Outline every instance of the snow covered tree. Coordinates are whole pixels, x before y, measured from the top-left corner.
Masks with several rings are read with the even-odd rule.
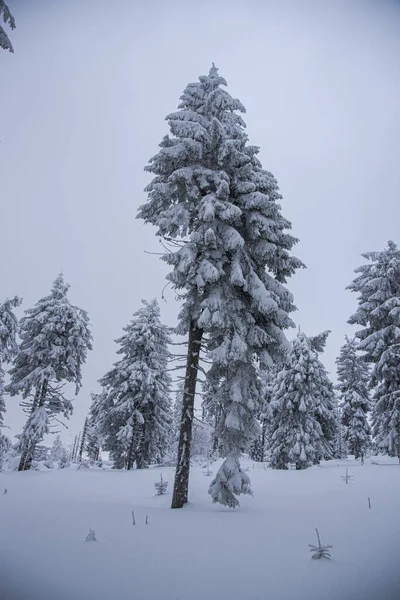
[[[143,300],[143,306],[136,312],[128,325],[124,328],[125,334],[116,341],[120,346],[117,353],[123,356],[100,381],[104,389],[99,410],[103,415],[101,428],[104,441],[104,449],[110,451],[115,467],[131,469],[136,460],[136,468],[145,468],[151,463],[161,461],[167,452],[172,421],[169,393],[170,389],[170,379],[167,369],[170,355],[168,345],[170,341],[168,328],[160,322],[160,310],[156,298],[150,302]]]
[[[336,420],[337,424],[336,431],[337,429],[335,444],[334,458],[339,459],[345,459],[348,454],[348,450],[346,440],[346,428],[343,424],[342,419],[342,412],[338,405],[336,412]]]
[[[84,422],[84,426],[82,431],[82,435],[78,454],[78,461],[81,462],[82,460],[83,454],[86,448],[87,437],[88,429],[88,418],[86,417]]]
[[[99,417],[98,413],[99,405],[99,395],[91,393],[92,401],[88,423],[86,449],[88,456],[91,460],[98,461],[100,457],[101,436],[100,429]]]
[[[349,453],[355,455],[355,459],[359,458],[363,461],[366,450],[370,443],[370,427],[368,421],[368,412],[370,408],[370,402],[368,388],[370,376],[368,366],[364,359],[357,354],[358,346],[355,338],[349,339],[346,335],[346,340],[340,351],[340,354],[336,361],[337,367],[339,400],[341,408],[341,420],[346,429],[346,440]]]
[[[55,462],[59,463],[60,465],[66,463],[67,455],[67,451],[63,444],[59,435],[57,435],[50,450],[50,459]]]
[[[4,381],[5,373],[3,365],[12,361],[18,350],[17,338],[18,322],[13,310],[20,305],[22,300],[16,296],[12,299],[6,299],[0,306],[0,430],[3,425],[3,420],[6,409],[4,398]]]
[[[288,463],[295,463],[297,470],[304,469],[318,462],[319,457],[323,452],[324,441],[322,428],[316,413],[316,397],[323,382],[319,378],[319,359],[305,334],[299,332],[293,343],[292,348],[285,365],[277,374],[273,391],[270,451],[271,467],[275,469],[288,469]]]
[[[7,5],[4,0],[0,0],[0,17],[6,25],[8,25],[12,30],[16,28],[15,20],[10,11]],[[9,38],[4,28],[0,24],[0,48],[7,50],[12,53],[14,52],[13,47]]]
[[[74,383],[76,395],[81,387],[81,369],[86,359],[88,350],[92,350],[92,337],[89,326],[89,318],[85,311],[71,304],[67,296],[69,286],[65,281],[61,273],[54,282],[50,295],[39,300],[33,308],[25,311],[25,315],[20,321],[20,331],[21,343],[10,372],[11,380],[7,388],[12,396],[22,394],[22,405],[29,415],[20,439],[21,459],[19,470],[28,470],[30,466],[35,447],[47,432],[54,416],[62,414],[67,419],[73,410],[72,402],[64,396],[63,390],[65,383]]]
[[[262,392],[262,400],[260,406],[260,411],[258,417],[261,431],[260,435],[256,438],[252,445],[250,455],[253,460],[261,462],[265,461],[266,457],[268,442],[268,432],[271,424],[272,414],[271,403],[273,400],[273,391],[275,383],[276,371],[277,370],[273,367],[259,371],[259,375]]]
[[[360,325],[362,328],[355,333],[360,342],[358,347],[364,354],[364,360],[373,365],[369,386],[373,389],[373,433],[379,446],[391,456],[397,456],[400,463],[400,251],[394,242],[389,241],[387,247],[382,252],[369,252],[362,255],[369,262],[354,270],[359,274],[347,288],[358,294],[358,309],[349,319],[350,324]]]
[[[286,232],[291,224],[281,215],[279,202],[281,198],[276,180],[270,172],[263,170],[257,156],[258,148],[249,145],[241,113],[246,112],[240,101],[231,97],[223,87],[227,84],[213,64],[208,76],[201,76],[198,82],[189,84],[184,91],[177,112],[166,117],[171,131],[160,144],[161,149],[145,169],[156,175],[147,188],[149,201],[139,209],[138,217],[157,227],[157,233],[170,247],[163,258],[172,269],[167,278],[183,301],[177,332],[189,336],[182,416],[172,508],[181,508],[187,501],[194,406],[200,351],[203,344],[212,363],[210,376],[216,386],[221,413],[217,433],[221,450],[227,460],[211,484],[210,492],[214,501],[222,501],[231,506],[238,504],[233,493],[250,493],[248,479],[240,469],[239,454],[247,449],[259,432],[256,419],[261,393],[256,376],[255,362],[258,357],[267,365],[286,350],[287,343],[283,331],[293,325],[288,313],[294,309],[292,296],[283,285],[302,263],[288,254],[297,240]]]

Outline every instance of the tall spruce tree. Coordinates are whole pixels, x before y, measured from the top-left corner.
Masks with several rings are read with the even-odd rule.
[[[400,463],[400,251],[394,242],[389,241],[387,247],[382,252],[369,252],[362,255],[368,262],[354,270],[359,274],[347,288],[358,294],[358,309],[349,319],[349,323],[363,327],[355,333],[360,342],[359,350],[364,352],[364,359],[373,366],[369,385],[373,391],[373,433],[380,448],[385,450],[390,456],[397,456]]]
[[[13,310],[20,305],[22,300],[16,296],[12,299],[6,299],[0,306],[0,430],[3,425],[4,414],[6,410],[4,398],[4,380],[5,376],[4,365],[11,362],[17,353],[18,349],[17,339],[18,321]]]
[[[322,459],[328,460],[334,458],[336,442],[338,433],[337,408],[337,400],[333,384],[326,369],[320,360],[318,355],[323,352],[330,331],[326,331],[316,336],[307,339],[311,349],[315,352],[317,359],[315,365],[315,371],[311,374],[315,381],[314,408],[316,417],[321,426],[323,436],[317,463]]]
[[[288,469],[288,463],[295,463],[297,470],[304,469],[316,463],[324,452],[325,446],[322,428],[316,410],[316,397],[325,383],[320,377],[320,369],[318,356],[309,339],[304,333],[299,332],[293,343],[285,365],[277,374],[273,392],[271,434],[270,450],[271,454],[270,461],[271,467],[275,469]]]
[[[73,411],[72,403],[64,396],[63,389],[65,383],[75,383],[75,393],[78,393],[82,383],[81,369],[86,360],[88,350],[92,350],[92,337],[89,326],[89,318],[85,311],[71,304],[67,296],[69,286],[65,281],[61,273],[54,282],[50,295],[39,300],[33,308],[25,311],[25,315],[20,321],[20,331],[21,343],[10,372],[11,380],[7,389],[12,396],[22,394],[22,404],[29,416],[20,438],[21,458],[19,470],[29,470],[35,448],[49,430],[49,426],[53,417],[60,414],[67,418]]]
[[[221,416],[218,427],[219,446],[227,459],[209,488],[213,500],[235,507],[238,503],[235,494],[251,492],[247,476],[240,470],[239,453],[247,450],[259,431],[256,419],[259,408],[261,389],[257,382],[255,364],[257,358],[267,365],[285,351],[287,343],[283,331],[293,324],[288,314],[294,309],[292,296],[283,285],[302,263],[288,254],[297,240],[287,233],[290,223],[281,215],[279,202],[281,198],[276,180],[270,172],[263,170],[257,156],[258,148],[249,145],[241,113],[246,112],[240,101],[231,97],[223,88],[227,84],[213,64],[208,76],[201,76],[198,82],[188,84],[182,96],[178,111],[166,117],[171,131],[160,144],[161,149],[145,169],[156,175],[147,188],[148,202],[139,209],[138,217],[156,226],[158,235],[172,245],[163,258],[172,269],[167,278],[183,300],[177,332],[189,336],[182,416],[172,508],[180,508],[187,502],[194,403],[200,352],[202,341],[213,364],[210,375],[217,386]]]
[[[172,422],[170,399],[170,379],[167,369],[170,356],[168,345],[170,341],[168,328],[160,322],[160,310],[156,298],[150,302],[143,300],[143,306],[134,314],[130,323],[124,328],[125,334],[116,341],[120,346],[117,353],[123,356],[99,382],[104,388],[99,409],[101,424],[101,432],[104,439],[104,449],[109,450],[116,468],[125,467],[130,470],[136,461],[136,468],[145,468],[151,463],[162,460],[167,452]]]
[[[368,366],[363,357],[357,354],[358,346],[355,338],[349,339],[346,335],[346,340],[340,351],[340,356],[336,359],[337,368],[339,400],[341,408],[341,422],[345,428],[345,437],[349,453],[354,454],[356,459],[361,458],[362,462],[366,451],[370,443],[370,427],[368,421],[368,412],[370,408],[370,402],[368,388],[370,376]]]

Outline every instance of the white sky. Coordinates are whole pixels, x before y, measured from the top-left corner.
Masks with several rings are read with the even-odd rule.
[[[228,83],[228,91],[244,103],[250,143],[260,145],[262,165],[277,176],[283,195],[283,215],[292,221],[294,235],[301,239],[294,253],[308,265],[288,283],[299,310],[293,317],[310,336],[328,328],[333,330],[323,360],[334,377],[335,360],[345,334],[353,330],[345,323],[356,306],[356,298],[344,288],[351,282],[362,252],[383,248],[389,238],[399,242],[400,140],[400,3],[388,0],[269,0],[180,2],[104,0],[9,0],[9,6],[16,18],[17,29],[10,34],[16,54],[0,52],[0,256],[1,297],[22,295],[25,309],[49,292],[53,280],[62,269],[71,287],[70,300],[87,310],[92,321],[95,347],[84,369],[84,384],[69,424],[72,435],[78,431],[90,406],[90,390],[98,391],[97,381],[114,362],[116,346],[113,342],[144,298],[160,297],[166,271],[157,257],[143,252],[160,250],[152,228],[135,219],[137,207],[147,199],[143,190],[150,176],[142,171],[168,129],[164,117],[175,109],[185,85],[208,71],[213,60]],[[9,399],[6,423],[18,434],[25,420],[16,398]],[[167,304],[160,300],[164,322],[175,326],[177,306],[170,291]]]

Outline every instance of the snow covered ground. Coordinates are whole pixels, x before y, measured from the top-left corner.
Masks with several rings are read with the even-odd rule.
[[[0,600],[347,600],[400,600],[400,467],[394,459],[378,457],[380,465],[371,465],[368,459],[364,466],[353,460],[333,461],[302,471],[274,471],[246,460],[243,464],[249,467],[255,496],[240,498],[241,507],[233,511],[211,503],[207,490],[210,480],[198,465],[191,472],[190,503],[182,510],[169,510],[174,469],[162,468],[125,472],[75,468],[42,472],[0,473]],[[320,531],[322,544],[333,544],[332,560],[312,560],[308,545],[316,543],[315,527]],[[154,482],[159,481],[160,471],[169,483],[168,494],[155,498]],[[90,527],[95,530],[98,543],[83,543]],[[354,478],[347,486],[342,479],[346,466]],[[132,509],[136,516],[136,526],[132,525]]]

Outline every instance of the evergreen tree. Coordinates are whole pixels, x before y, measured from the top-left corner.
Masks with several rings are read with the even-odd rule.
[[[100,457],[101,436],[100,431],[98,419],[98,411],[99,405],[98,401],[99,395],[95,394],[92,394],[92,401],[88,423],[86,449],[88,456],[91,460],[98,461]]]
[[[320,373],[319,360],[316,352],[312,349],[309,338],[299,332],[293,343],[284,368],[277,373],[275,385],[273,390],[271,436],[271,467],[277,469],[288,469],[288,463],[295,463],[297,470],[304,469],[318,462],[320,456],[323,452],[324,444],[322,428],[316,413],[316,398],[325,382],[320,379]]]
[[[4,380],[5,374],[3,365],[12,361],[18,350],[17,338],[18,322],[13,310],[21,304],[22,300],[16,296],[12,300],[6,299],[0,306],[0,429],[2,428],[4,415],[6,408],[4,398]]]
[[[394,242],[389,241],[387,247],[382,252],[369,252],[362,255],[368,262],[354,271],[359,274],[347,288],[358,294],[358,309],[349,319],[350,324],[360,325],[362,328],[355,333],[360,342],[358,347],[364,354],[364,360],[373,365],[369,386],[373,389],[373,433],[379,446],[391,456],[397,456],[400,463],[400,251]]]
[[[84,422],[84,426],[82,431],[82,435],[80,443],[78,458],[79,462],[83,461],[82,460],[83,454],[86,448],[87,437],[88,429],[88,418],[86,417]]]
[[[312,375],[315,381],[314,408],[317,421],[320,423],[323,435],[317,462],[322,459],[328,460],[333,458],[335,453],[335,446],[338,432],[337,411],[337,400],[335,394],[334,387],[324,366],[319,359],[318,354],[323,351],[327,337],[330,332],[329,331],[313,338],[308,338],[311,347],[314,351],[316,356],[315,371]]]
[[[177,332],[188,335],[188,350],[177,466],[172,504],[172,508],[181,508],[187,501],[194,406],[200,349],[203,341],[212,364],[210,376],[216,386],[221,415],[217,431],[220,448],[227,460],[210,486],[210,492],[214,501],[222,501],[231,506],[238,505],[234,493],[250,493],[248,478],[240,471],[239,454],[247,450],[259,431],[256,420],[261,392],[256,376],[255,361],[258,356],[266,365],[286,349],[286,339],[282,331],[293,324],[288,314],[294,309],[292,296],[283,285],[302,263],[288,254],[296,240],[285,231],[291,225],[280,213],[278,184],[270,172],[263,170],[257,156],[258,148],[249,145],[241,113],[246,112],[240,101],[231,97],[223,88],[227,84],[213,64],[208,76],[199,77],[199,82],[188,84],[182,96],[178,111],[167,117],[171,133],[163,138],[160,152],[152,158],[147,169],[156,176],[147,188],[149,201],[139,209],[139,217],[156,226],[158,235],[172,245],[163,258],[173,268],[167,278],[183,299]]]
[[[337,429],[335,447],[334,458],[339,459],[345,459],[348,454],[348,450],[346,442],[346,435],[347,433],[346,428],[343,424],[342,419],[342,414],[341,410],[338,406],[336,410],[336,415]]]
[[[13,30],[16,26],[15,25],[15,20],[10,11],[7,5],[4,0],[0,0],[0,19]],[[7,50],[12,53],[14,52],[13,47],[9,38],[4,28],[0,24],[0,48]]]
[[[272,416],[271,402],[273,401],[273,392],[276,374],[276,369],[272,367],[259,371],[259,375],[262,392],[262,399],[258,419],[260,426],[261,432],[260,434],[253,443],[250,455],[253,460],[260,462],[265,462],[268,445],[268,430],[270,429]]]
[[[50,459],[55,462],[61,463],[65,462],[67,452],[63,444],[59,435],[57,435],[50,450]]]
[[[136,460],[136,468],[145,468],[151,463],[161,461],[167,452],[169,442],[172,419],[169,395],[170,389],[170,378],[167,372],[169,357],[168,345],[170,341],[168,328],[160,322],[160,310],[156,299],[149,302],[143,300],[143,306],[133,316],[132,320],[124,329],[125,333],[117,342],[120,346],[117,353],[123,356],[99,382],[104,388],[99,410],[103,437],[105,450],[110,451],[115,467],[131,469]]]
[[[48,431],[53,416],[60,414],[68,418],[73,410],[72,403],[63,394],[63,388],[66,382],[75,384],[76,395],[81,387],[81,368],[86,359],[87,351],[92,349],[92,337],[89,327],[89,319],[86,312],[70,303],[67,296],[68,288],[61,273],[54,282],[50,295],[39,300],[33,308],[25,311],[25,316],[21,319],[20,328],[21,343],[10,373],[11,379],[8,390],[12,396],[22,394],[22,404],[29,415],[20,439],[21,459],[19,470],[26,470],[30,468],[35,447]]]
[[[346,435],[347,447],[350,454],[354,454],[356,459],[361,458],[363,463],[365,452],[370,443],[370,427],[368,421],[368,413],[370,406],[368,387],[370,377],[368,365],[357,353],[358,346],[355,338],[349,339],[346,335],[346,340],[340,351],[340,354],[336,361],[337,366],[339,399],[341,407],[341,420],[346,429]]]

